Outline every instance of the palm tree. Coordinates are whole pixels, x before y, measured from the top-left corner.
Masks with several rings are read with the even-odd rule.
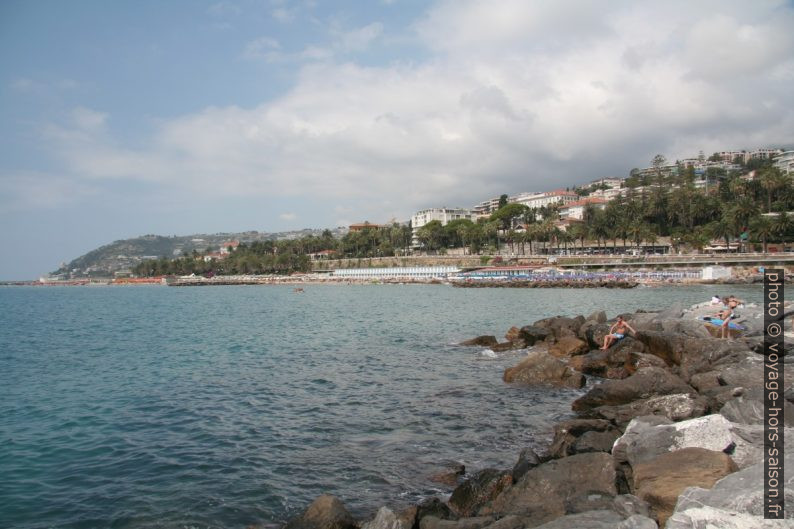
[[[730,236],[734,234],[727,219],[721,219],[723,220],[713,222],[708,224],[706,230],[710,237],[714,239],[724,239],[727,251],[730,252]]]
[[[768,244],[768,238],[774,234],[774,227],[772,222],[769,217],[761,215],[752,219],[750,226],[751,233],[757,238],[762,239],[763,248],[763,252],[767,254]]]
[[[786,211],[782,211],[772,221],[773,227],[773,231],[781,240],[785,244],[788,234],[794,225],[794,223]]]

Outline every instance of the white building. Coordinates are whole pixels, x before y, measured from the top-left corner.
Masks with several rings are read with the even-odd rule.
[[[592,205],[595,209],[602,210],[606,207],[607,200],[600,198],[586,198],[584,199],[570,203],[560,208],[559,212],[561,219],[570,219],[583,220],[585,208],[589,205]]]
[[[418,229],[433,221],[438,221],[445,225],[454,220],[462,219],[475,220],[475,214],[472,210],[461,208],[432,208],[417,212],[416,214],[412,216],[411,223],[413,234],[413,239],[412,243],[414,247],[420,246],[417,235]]]
[[[498,209],[499,205],[500,197],[496,197],[482,202],[475,206],[474,205],[473,211],[476,217],[481,217],[489,215]]]
[[[515,196],[515,202],[526,206],[531,209],[533,209],[560,203],[564,205],[577,201],[579,197],[576,193],[562,190],[540,193],[528,193]]]
[[[609,189],[602,189],[592,192],[588,196],[592,198],[598,198],[603,199],[609,201],[613,199],[622,194],[621,188],[611,188]]]
[[[604,178],[598,179],[591,182],[591,185],[604,185],[612,189],[622,187],[623,179],[615,177],[606,177]]]
[[[332,276],[337,278],[348,279],[366,280],[371,279],[422,279],[445,278],[449,275],[459,273],[460,269],[456,267],[448,266],[428,266],[424,267],[402,267],[380,268],[344,269],[337,269],[332,272]]]
[[[794,171],[794,151],[785,151],[777,156],[774,160],[774,165],[778,168],[783,172],[790,174]]]

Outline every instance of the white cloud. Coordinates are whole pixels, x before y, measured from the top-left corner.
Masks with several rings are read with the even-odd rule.
[[[85,109],[75,111],[76,126],[51,134],[75,174],[91,178],[145,179],[200,193],[243,195],[300,195],[343,202],[356,213],[336,212],[335,217],[407,217],[417,208],[429,205],[470,205],[493,195],[570,185],[608,174],[625,174],[660,151],[670,159],[723,148],[752,148],[791,140],[794,127],[794,97],[791,88],[794,42],[783,29],[793,26],[790,6],[773,2],[756,3],[751,17],[742,2],[667,3],[530,3],[516,0],[499,5],[478,1],[441,3],[416,25],[417,36],[431,53],[427,61],[371,67],[339,60],[339,52],[369,46],[384,32],[379,23],[336,34],[333,46],[288,54],[267,37],[253,42],[250,52],[285,60],[318,58],[302,67],[294,87],[281,97],[252,108],[211,108],[164,122],[145,148],[131,149],[117,143],[107,129],[107,116]]]

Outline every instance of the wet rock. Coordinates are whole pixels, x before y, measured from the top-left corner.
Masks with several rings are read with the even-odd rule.
[[[651,415],[664,417],[673,421],[680,421],[702,416],[707,413],[708,405],[707,399],[689,394],[678,394],[674,395],[667,395],[638,400],[627,404],[616,406],[604,406],[598,407],[588,412],[589,416],[608,420],[619,426],[625,426],[634,418]]]
[[[586,411],[601,406],[613,406],[625,404],[641,399],[646,399],[654,396],[676,394],[695,394],[694,390],[682,380],[664,368],[650,367],[638,371],[626,379],[618,380],[608,380],[593,388],[585,395],[574,402],[572,407],[574,411]]]
[[[558,423],[554,429],[554,438],[549,449],[549,456],[553,458],[563,458],[577,453],[600,452],[610,452],[613,444],[621,434],[609,421],[594,419],[574,419]]]
[[[357,529],[357,525],[355,521],[339,499],[334,496],[325,494],[320,496],[312,502],[306,510],[300,515],[288,521],[284,529]]]
[[[583,353],[588,350],[588,346],[586,342],[574,336],[568,336],[559,338],[556,343],[549,347],[549,353],[554,356],[560,358],[565,358]]]
[[[763,462],[759,462],[744,469],[724,477],[709,489],[694,487],[685,489],[679,497],[673,514],[666,527],[674,529],[690,529],[694,527],[711,527],[730,528],[761,527],[777,528],[790,527],[791,520],[766,521],[774,524],[765,526],[763,518],[764,510],[764,488],[760,485],[763,481]],[[785,491],[784,498],[788,505],[794,504],[794,475],[790,474],[784,484]],[[784,461],[787,468],[794,464],[794,454],[789,454]],[[789,517],[794,517],[790,511]]]
[[[501,492],[512,485],[513,481],[511,473],[492,469],[486,469],[480,471],[460,485],[453,492],[448,503],[453,512],[459,516],[468,517],[476,515],[480,508],[492,501]]]
[[[528,528],[543,523],[565,514],[565,499],[575,497],[583,494],[598,493],[615,496],[617,492],[615,483],[616,473],[612,457],[605,453],[586,453],[550,461],[531,469],[512,487],[502,492],[483,512],[498,514],[515,514],[526,518]]]
[[[512,470],[512,477],[514,482],[518,482],[528,470],[541,464],[541,460],[537,454],[530,448],[525,448],[520,452],[518,461],[514,466]]]
[[[520,327],[512,326],[505,335],[505,339],[508,341],[512,341],[516,340],[520,338]]]
[[[458,463],[452,463],[444,470],[431,475],[430,480],[434,482],[450,486],[456,486],[461,478],[465,475],[465,465]]]
[[[420,529],[423,518],[430,516],[438,519],[445,520],[455,519],[455,515],[448,506],[439,499],[434,497],[435,498],[429,498],[421,502],[416,508],[415,520],[413,527],[415,529]]]
[[[490,346],[490,349],[495,352],[505,352],[505,351],[521,349],[525,347],[525,343],[521,340],[516,340],[518,341],[500,343]]]
[[[649,503],[653,512],[661,528],[673,513],[678,497],[686,488],[694,486],[710,488],[720,479],[738,470],[732,459],[725,453],[698,448],[685,448],[673,452],[665,453],[647,462],[633,466],[634,487],[637,496]]]
[[[489,348],[498,344],[498,341],[495,336],[489,335],[483,335],[460,343],[460,345],[465,346],[480,346]]]
[[[526,343],[528,347],[533,345],[538,342],[546,340],[549,336],[553,336],[553,334],[549,329],[533,326],[525,326],[520,328],[518,337]]]
[[[505,382],[532,385],[550,385],[559,387],[582,388],[587,381],[582,374],[576,372],[561,361],[542,351],[531,351],[527,357],[517,365],[505,370],[503,378]]]
[[[409,521],[400,518],[392,511],[385,506],[380,508],[373,519],[365,523],[361,527],[361,529],[410,529],[413,524],[413,520]]]

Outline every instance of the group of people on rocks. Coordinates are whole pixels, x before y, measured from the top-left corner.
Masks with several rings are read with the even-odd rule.
[[[723,305],[723,309],[718,312],[715,317],[721,320],[721,338],[726,338],[730,322],[737,319],[738,317],[736,310],[741,304],[742,306],[744,302],[732,295],[721,298],[718,296],[714,296],[711,301],[712,305]]]

